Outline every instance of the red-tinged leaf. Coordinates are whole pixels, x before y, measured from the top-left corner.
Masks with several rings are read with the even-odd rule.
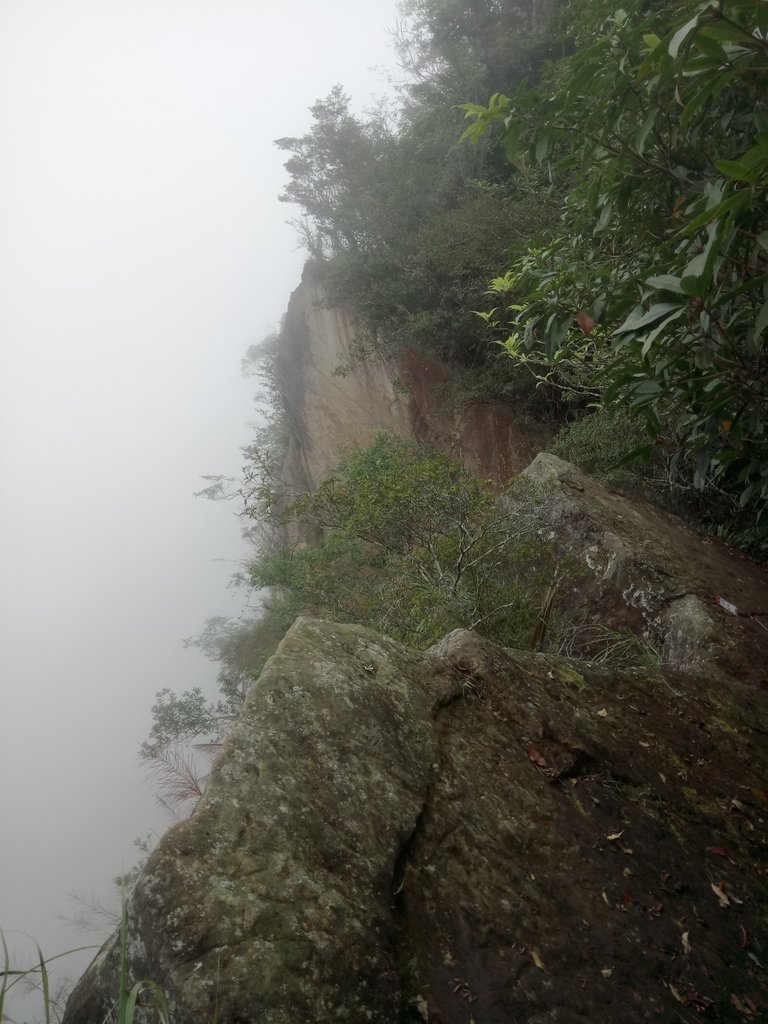
[[[648,912],[651,916],[655,917],[659,917],[663,910],[663,905],[660,901],[656,901],[651,908],[649,908]]]
[[[546,768],[547,766],[546,760],[543,757],[533,746],[529,746],[526,752],[530,760],[536,765],[541,768]]]
[[[585,335],[589,335],[593,330],[595,326],[595,321],[590,314],[583,310],[582,310],[577,313],[575,318],[580,328]]]
[[[688,985],[685,989],[681,990],[670,984],[668,986],[674,998],[684,1006],[692,1005],[697,1009],[704,1012],[713,1005],[713,1001],[707,997],[701,995],[694,989],[692,985]]]
[[[743,925],[739,924],[738,927],[740,934],[741,939],[740,944],[740,948],[744,949],[748,944],[749,940],[747,931]]]
[[[758,800],[768,805],[768,793],[764,790],[754,787],[751,790],[752,795]]]
[[[705,851],[714,855],[728,859],[730,859],[731,855],[729,851],[725,848],[718,846],[708,846]]]

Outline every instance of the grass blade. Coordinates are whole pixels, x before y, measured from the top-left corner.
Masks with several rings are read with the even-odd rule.
[[[45,1020],[45,1024],[50,1024],[50,990],[49,977],[45,958],[39,945],[36,944],[40,967]]]

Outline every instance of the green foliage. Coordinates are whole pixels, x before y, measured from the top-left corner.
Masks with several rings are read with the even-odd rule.
[[[488,360],[485,329],[473,310],[482,304],[489,271],[506,257],[509,247],[540,230],[552,212],[548,203],[521,189],[478,184],[468,187],[460,204],[432,216],[427,222],[401,234],[387,247],[363,256],[339,255],[330,263],[325,282],[331,302],[353,304],[364,326],[390,349],[405,349],[412,346],[442,358],[470,366]]]
[[[385,116],[373,117],[366,121],[355,117],[349,112],[349,99],[338,84],[324,100],[319,100],[312,106],[313,127],[305,136],[277,139],[276,146],[292,154],[286,164],[291,180],[281,197],[281,201],[299,204],[304,212],[303,239],[313,257],[322,257],[341,250],[357,253],[366,248],[378,225],[371,215],[371,205],[380,179],[380,164],[392,136]]]
[[[446,98],[457,103],[472,97],[483,98],[501,83],[508,89],[537,72],[544,59],[552,54],[559,41],[547,29],[550,16],[556,4],[547,0],[524,0],[514,3],[497,0],[404,0],[399,9],[406,20],[398,28],[396,43],[401,65],[410,78],[406,89],[413,103],[432,105]]]
[[[646,461],[633,460],[629,458],[633,452],[648,440],[642,422],[622,406],[612,406],[607,408],[600,408],[563,427],[549,447],[552,453],[582,468],[605,481],[622,484],[633,484],[642,483],[658,472],[659,467]]]
[[[532,502],[512,501],[515,493],[522,499],[522,484],[513,485],[504,496],[494,495],[460,463],[443,455],[382,434],[367,448],[353,448],[335,476],[325,481],[313,495],[305,495],[286,510],[286,519],[323,532],[321,541],[310,546],[288,547],[259,557],[251,567],[251,584],[278,592],[291,608],[368,625],[412,644],[427,645],[458,626],[477,629],[504,644],[525,644],[535,618],[536,581],[532,566],[539,549],[535,536],[535,515]]]
[[[704,3],[687,9],[682,20],[674,3],[640,3],[613,13],[597,0],[583,0],[569,11],[577,52],[555,65],[540,88],[522,87],[511,99],[497,94],[487,108],[466,105],[470,137],[480,137],[489,126],[504,123],[505,145],[521,173],[541,165],[567,195],[561,235],[522,256],[490,286],[497,306],[488,319],[505,330],[503,344],[510,355],[543,364],[542,376],[577,373],[585,387],[599,390],[605,403],[622,402],[645,417],[652,436],[670,421],[683,459],[691,463],[695,486],[725,489],[758,517],[768,501],[768,413],[764,345],[768,316],[768,113],[764,87],[768,70],[768,8],[757,0]]]
[[[514,5],[488,0],[459,4],[449,0],[406,0],[397,34],[399,54],[410,81],[401,89],[401,109],[381,107],[361,117],[351,114],[348,99],[339,86],[311,108],[313,123],[305,136],[277,140],[277,145],[291,154],[285,166],[291,178],[281,198],[301,205],[300,235],[310,254],[325,265],[324,281],[331,303],[351,303],[359,314],[361,328],[376,345],[398,349],[413,346],[467,366],[483,363],[486,355],[482,326],[470,311],[480,306],[488,276],[506,257],[510,245],[542,229],[555,215],[543,196],[534,194],[527,181],[514,181],[497,134],[488,133],[474,148],[457,142],[462,115],[454,104],[470,95],[484,95],[487,82],[497,75],[510,88],[541,63],[553,37],[546,30],[551,3],[534,0]]]

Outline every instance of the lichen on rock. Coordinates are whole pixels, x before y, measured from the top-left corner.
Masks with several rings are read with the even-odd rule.
[[[588,666],[557,657],[496,648],[472,633],[457,631],[428,653],[419,653],[362,628],[302,619],[293,626],[249,694],[241,720],[221,751],[207,793],[192,818],[170,829],[153,853],[132,897],[129,920],[131,978],[152,977],[169,993],[176,1023],[267,1024],[428,1021],[437,1024],[537,1022],[697,1020],[708,1008],[720,1020],[743,1020],[731,996],[764,1008],[768,1000],[762,968],[768,898],[765,827],[768,816],[765,689],[745,682],[716,686],[699,676]],[[81,980],[69,1001],[64,1024],[100,1021],[117,988],[118,957],[114,939]]]

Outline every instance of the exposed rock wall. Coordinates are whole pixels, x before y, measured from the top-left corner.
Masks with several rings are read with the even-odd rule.
[[[176,1024],[405,1024],[519,1024],[720,1020],[738,1022],[760,1019],[768,1003],[764,965],[768,935],[766,691],[736,681],[716,687],[700,676],[597,669],[552,656],[503,651],[461,630],[424,655],[360,628],[299,619],[251,690],[241,719],[216,762],[208,792],[193,817],[171,829],[153,853],[131,901],[127,954],[130,979],[153,978],[169,993]],[[118,989],[119,942],[112,938],[70,997],[63,1024],[94,1024],[103,1019]]]
[[[410,350],[397,359],[373,358],[357,359],[355,341],[358,331],[352,309],[327,307],[322,286],[308,266],[299,287],[291,296],[281,337],[279,364],[280,380],[288,414],[290,437],[288,452],[281,474],[289,494],[312,490],[336,468],[342,451],[353,444],[369,442],[378,429],[428,443],[463,456],[469,466],[485,479],[504,480],[527,465],[549,435],[544,427],[521,419],[506,405],[476,400],[457,408],[445,395],[453,375],[450,368]]]

